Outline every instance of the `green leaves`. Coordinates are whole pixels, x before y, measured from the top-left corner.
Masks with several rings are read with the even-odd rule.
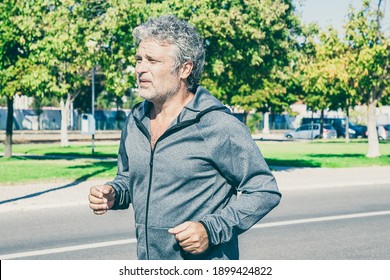
[[[53,94],[58,96],[75,95],[89,85],[91,67],[99,65],[99,76],[103,79],[105,91],[114,96],[123,96],[126,90],[135,86],[134,63],[135,48],[132,33],[133,28],[150,17],[169,13],[192,22],[204,36],[207,56],[202,83],[226,103],[246,110],[270,108],[274,111],[282,111],[299,98],[303,98],[313,108],[327,107],[332,108],[345,107],[348,100],[349,104],[365,103],[374,93],[376,98],[381,98],[389,93],[389,41],[380,30],[381,12],[372,5],[374,1],[364,0],[361,10],[350,10],[343,41],[334,29],[319,32],[316,25],[302,26],[290,0],[176,0],[154,1],[134,0],[130,1],[106,0],[37,0],[31,1],[5,0],[0,3],[0,57],[0,94],[12,96],[15,92],[32,95]],[[304,37],[297,39],[302,33]]]

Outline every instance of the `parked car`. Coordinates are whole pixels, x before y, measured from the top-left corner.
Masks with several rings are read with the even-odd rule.
[[[377,127],[378,135],[379,140],[390,140],[390,124],[386,125],[380,125]]]
[[[365,125],[356,125],[356,128],[357,126],[360,130],[363,138],[367,138],[367,126]]]
[[[365,129],[362,129],[364,128],[353,124],[354,123],[349,123],[348,129],[349,137],[350,138],[365,138],[366,136]],[[346,137],[345,132],[346,132],[346,128],[345,124],[335,129],[338,131],[338,137],[344,138]]]
[[[346,126],[346,119],[344,118],[324,118],[324,125],[329,125],[333,126],[337,133],[337,137],[345,138]],[[350,139],[351,138],[363,138],[367,137],[365,132],[366,128],[363,126],[358,126],[351,122],[349,122],[349,128],[348,130]],[[303,118],[301,124],[303,124],[320,123],[321,119],[319,118]]]
[[[320,136],[320,124],[306,124],[301,126],[294,130],[292,130],[285,132],[284,137],[288,139],[318,139]],[[323,138],[335,138],[337,137],[337,133],[335,129],[330,125],[324,125],[323,134]]]

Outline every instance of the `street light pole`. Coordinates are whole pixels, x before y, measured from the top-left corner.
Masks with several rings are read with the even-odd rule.
[[[93,127],[92,138],[92,154],[94,154],[94,144],[95,128],[96,124],[95,123],[94,111],[95,106],[94,102],[95,98],[95,68],[93,65],[92,70],[92,99],[91,106],[92,110],[91,110],[93,122],[94,128]]]

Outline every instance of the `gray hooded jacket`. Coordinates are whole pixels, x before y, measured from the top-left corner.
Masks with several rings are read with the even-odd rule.
[[[149,111],[152,103],[144,101],[130,113],[123,129],[118,156],[118,173],[115,179],[107,183],[115,188],[116,200],[113,209],[127,209],[131,203],[135,214],[137,245],[137,254],[139,259],[239,259],[238,235],[248,229],[262,218],[279,203],[281,195],[278,190],[276,182],[247,128],[233,116],[225,106],[202,87],[199,87],[192,101],[185,106],[176,120],[158,140],[152,151],[150,143],[150,124]],[[210,248],[201,255],[193,255],[182,250],[173,236],[167,230],[186,221],[198,221],[204,225],[208,233]]]

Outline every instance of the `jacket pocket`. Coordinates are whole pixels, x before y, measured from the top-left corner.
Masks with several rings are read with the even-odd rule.
[[[139,260],[143,260],[147,259],[146,243],[145,234],[145,226],[142,224],[137,224],[136,222],[136,230],[137,248],[137,257]]]
[[[168,228],[148,227],[147,232],[148,236],[147,237],[149,255],[149,259],[158,260],[156,259],[165,260],[178,260],[183,259],[183,252],[180,247],[175,238],[172,234],[168,233]]]

